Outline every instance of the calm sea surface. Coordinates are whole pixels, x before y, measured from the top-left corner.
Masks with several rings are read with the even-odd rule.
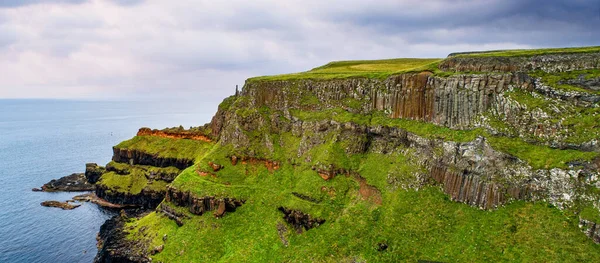
[[[146,102],[101,102],[46,100],[0,100],[0,262],[92,262],[97,251],[95,238],[101,224],[113,213],[100,209],[94,204],[85,203],[80,207],[70,211],[40,206],[40,202],[47,200],[64,201],[79,193],[50,193],[32,192],[31,188],[38,187],[52,179],[58,178],[72,173],[85,171],[85,162],[95,162],[104,166],[110,159],[112,154],[111,146],[134,136],[138,128],[145,126],[155,128],[173,127],[181,125],[185,127],[201,125],[208,122],[216,109],[216,103]]]

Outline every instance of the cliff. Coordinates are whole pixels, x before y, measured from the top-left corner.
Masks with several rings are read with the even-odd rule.
[[[501,51],[454,54],[445,59],[405,59],[335,62],[301,73],[248,79],[240,93],[225,99],[210,123],[195,131],[179,132],[142,129],[134,139],[116,146],[113,161],[122,167],[108,167],[99,182],[101,191],[123,192],[122,186],[138,195],[154,188],[162,195],[146,199],[155,212],[123,224],[118,240],[132,240],[158,261],[333,261],[337,262],[434,261],[599,261],[598,228],[600,202],[599,111],[600,47],[568,49]],[[177,169],[177,176],[161,170],[168,166]],[[158,188],[151,186],[157,179],[162,182]]]

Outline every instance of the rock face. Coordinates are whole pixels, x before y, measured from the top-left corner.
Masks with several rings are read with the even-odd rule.
[[[302,109],[319,110],[331,108],[344,108],[350,112],[363,114],[375,111],[384,111],[392,118],[400,118],[425,121],[453,128],[473,128],[476,123],[476,118],[492,106],[497,95],[507,90],[509,85],[527,88],[532,85],[533,79],[521,74],[494,73],[475,75],[465,74],[444,78],[434,76],[428,72],[395,75],[384,80],[359,78],[325,81],[306,80],[286,81],[252,82],[246,84],[241,94],[249,99],[251,107],[267,106],[272,109],[285,112],[295,108]],[[213,119],[213,132],[218,132],[226,121],[222,119],[227,115],[218,112]],[[314,96],[319,102],[308,105],[299,98]],[[344,103],[349,101],[357,102],[349,106]]]
[[[95,163],[87,163],[86,165],[85,176],[87,179],[89,183],[94,184],[98,181],[101,175],[106,171],[105,168],[100,166]]]
[[[157,207],[164,198],[164,192],[160,191],[156,191],[144,189],[138,194],[132,194],[116,191],[113,189],[109,189],[101,185],[98,185],[95,192],[98,197],[107,201],[114,204],[129,206],[138,207],[145,209],[153,209]]]
[[[41,190],[47,192],[55,192],[62,191],[67,192],[88,191],[92,191],[96,188],[94,185],[88,182],[88,178],[82,173],[75,173],[70,175],[69,175],[56,180],[52,180],[41,187]]]
[[[281,207],[277,209],[284,214],[284,220],[290,224],[298,233],[301,233],[308,230],[319,226],[325,222],[325,220],[316,218],[297,210],[290,209]]]
[[[172,187],[168,187],[166,192],[165,201],[169,202],[182,207],[187,207],[191,214],[200,215],[206,212],[211,211],[215,211],[215,217],[222,217],[227,212],[234,212],[236,208],[243,205],[246,201],[232,198],[219,198],[210,196],[204,197],[197,197],[188,192],[184,192]]]
[[[366,114],[376,111],[384,111],[392,118],[404,118],[424,121],[455,129],[486,127],[484,114],[503,114],[515,120],[514,125],[528,128],[521,131],[529,134],[529,127],[541,128],[534,117],[524,123],[520,121],[526,116],[518,104],[506,99],[503,93],[511,89],[533,90],[539,82],[524,73],[461,74],[445,78],[424,74],[409,73],[390,77],[384,80],[375,79],[305,80],[254,82],[247,83],[232,109],[220,109],[213,119],[213,132],[217,131],[216,138],[223,144],[232,144],[239,151],[250,157],[257,153],[257,148],[249,142],[258,140],[264,149],[273,149],[273,145],[280,142],[271,140],[269,136],[251,138],[247,135],[257,131],[270,134],[280,134],[289,133],[300,139],[300,147],[296,153],[300,156],[333,138],[344,146],[345,154],[384,153],[394,152],[398,145],[415,150],[416,165],[429,172],[418,175],[418,182],[409,187],[416,187],[430,179],[439,184],[452,199],[486,209],[493,208],[515,199],[524,200],[545,200],[559,207],[578,199],[589,200],[583,188],[593,182],[598,173],[598,168],[592,163],[585,163],[581,169],[534,169],[521,160],[493,149],[482,136],[470,142],[455,142],[422,137],[401,128],[378,125],[365,125],[349,122],[340,123],[332,120],[302,120],[292,114],[291,109],[301,109],[309,112],[343,107],[349,113]],[[257,113],[241,115],[234,112],[238,109],[254,108],[267,107],[272,110],[268,119]],[[325,179],[331,179],[335,174],[325,163],[323,167],[317,167],[320,175]],[[306,104],[305,97],[313,98],[318,103]],[[538,136],[552,136],[552,133],[538,131]],[[349,100],[357,101],[350,107],[344,103]],[[561,140],[558,136],[553,139]]]
[[[588,220],[582,219],[580,219],[579,227],[580,227],[585,234],[595,242],[595,243],[600,244],[600,225],[594,222]]]
[[[541,70],[547,72],[561,72],[586,69],[600,68],[600,53],[564,53],[530,56],[508,57],[493,57],[489,56],[483,57],[464,57],[457,53],[450,55],[447,59],[440,63],[439,68],[444,71],[473,72],[506,72],[529,71]]]
[[[159,157],[155,155],[136,150],[124,149],[120,149],[113,146],[113,156],[112,160],[116,162],[123,163],[128,163],[132,165],[136,165],[136,164],[153,166],[158,167],[167,167],[172,166],[182,170],[192,165],[193,165],[193,159],[187,159],[169,158]]]
[[[99,251],[94,260],[95,263],[124,263],[133,262],[140,263],[151,262],[151,259],[144,252],[146,250],[143,244],[132,241],[127,239],[123,228],[124,226],[124,219],[120,216],[117,215],[105,222],[101,227],[97,238]]]

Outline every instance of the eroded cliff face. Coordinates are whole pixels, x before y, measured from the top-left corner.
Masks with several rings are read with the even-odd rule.
[[[256,107],[265,106],[276,110],[287,111],[295,109],[320,110],[332,108],[343,108],[353,113],[364,114],[376,111],[384,111],[390,118],[400,118],[425,121],[453,128],[472,128],[478,125],[477,118],[492,106],[497,96],[502,93],[511,85],[529,89],[533,80],[524,74],[501,74],[459,75],[445,78],[433,76],[431,72],[423,72],[397,75],[383,80],[362,78],[323,81],[307,80],[258,82],[254,83],[247,83],[240,96],[249,98],[249,105]],[[219,123],[218,118],[222,115],[218,112],[212,124]],[[214,131],[218,131],[220,125],[215,125]]]
[[[571,168],[534,169],[524,161],[491,147],[483,136],[468,142],[456,142],[422,137],[401,128],[348,122],[337,122],[326,118],[320,121],[308,121],[298,117],[297,111],[310,113],[340,108],[351,114],[367,115],[382,111],[387,117],[423,121],[457,130],[469,130],[481,128],[493,135],[525,138],[533,144],[590,151],[598,151],[596,140],[573,143],[568,140],[573,133],[560,120],[573,107],[568,98],[557,96],[548,98],[551,104],[565,103],[563,108],[554,106],[553,111],[544,111],[516,100],[513,91],[537,92],[541,89],[561,90],[550,87],[528,73],[533,70],[552,72],[597,68],[600,54],[589,54],[563,54],[544,56],[509,58],[450,58],[440,64],[440,70],[487,71],[498,73],[459,74],[443,77],[428,72],[400,74],[383,79],[356,78],[325,80],[256,81],[248,83],[230,108],[220,109],[212,120],[213,136],[223,144],[232,144],[247,156],[264,155],[258,148],[273,151],[280,142],[273,139],[273,134],[290,134],[301,139],[296,156],[305,156],[310,150],[334,140],[342,144],[346,154],[384,153],[398,151],[400,147],[414,149],[418,165],[429,172],[419,175],[420,183],[430,179],[439,184],[452,199],[485,209],[493,208],[512,200],[545,200],[559,207],[581,200],[595,200],[583,189],[589,186],[598,187],[596,181],[600,171],[595,163],[586,161],[577,163]],[[494,126],[492,120],[499,120],[509,128],[503,129]],[[248,109],[268,109],[268,116]],[[315,162],[308,155],[306,162]],[[324,168],[329,163],[320,163]]]
[[[562,209],[572,209],[577,214],[582,205],[600,208],[600,159],[581,154],[599,151],[596,135],[582,132],[594,118],[598,101],[594,92],[562,89],[533,71],[554,72],[599,68],[600,53],[587,54],[560,54],[523,57],[466,58],[461,56],[451,57],[438,66],[444,73],[428,71],[397,74],[384,78],[352,78],[321,80],[302,79],[247,82],[242,92],[225,100],[210,123],[210,135],[177,135],[164,131],[140,130],[139,136],[158,136],[163,138],[201,140],[208,138],[216,143],[209,154],[197,159],[166,158],[136,150],[114,148],[113,160],[120,163],[158,167],[174,166],[181,170],[194,164],[194,169],[188,169],[162,191],[143,191],[137,196],[123,195],[106,188],[96,188],[100,195],[119,203],[129,203],[148,208],[157,207],[154,220],[173,220],[180,228],[194,226],[198,216],[210,212],[218,219],[228,213],[228,222],[241,222],[234,212],[238,207],[251,217],[259,209],[279,210],[281,215],[270,230],[276,230],[284,246],[289,246],[287,225],[300,234],[304,231],[318,231],[320,224],[331,224],[335,229],[339,211],[322,212],[321,207],[331,205],[346,207],[345,201],[358,204],[370,212],[367,222],[378,222],[378,209],[389,209],[390,192],[438,187],[452,200],[483,209],[495,209],[514,200],[542,201]],[[539,149],[558,154],[582,156],[563,162],[539,162],[539,158],[526,158]],[[585,234],[598,243],[599,228],[596,223],[583,218],[579,223]],[[598,80],[584,77],[566,82],[593,91]],[[385,160],[385,165],[403,167],[372,173],[367,170],[384,163],[374,159],[389,156],[401,161]],[[278,180],[297,188],[273,189],[259,184]],[[156,173],[145,178],[170,182],[172,176]],[[128,175],[124,170],[107,166],[107,172]],[[575,116],[588,124],[578,126],[568,116]],[[160,249],[173,249],[164,236]],[[269,192],[255,201],[254,193]],[[379,242],[378,246],[383,252],[389,245]],[[555,152],[559,148],[576,150],[572,152]],[[296,177],[288,182],[286,176]]]
[[[547,72],[561,72],[586,69],[595,69],[600,68],[600,53],[557,53],[551,54],[527,56],[489,57],[478,57],[462,56],[459,54],[452,54],[438,66],[443,71],[467,72],[522,72],[540,70]]]
[[[179,169],[184,169],[194,164],[193,158],[176,158],[160,157],[154,154],[150,154],[143,151],[127,149],[120,149],[113,146],[113,156],[112,160],[119,163],[127,163],[133,165],[146,165],[158,167],[167,167],[171,166],[175,167]]]

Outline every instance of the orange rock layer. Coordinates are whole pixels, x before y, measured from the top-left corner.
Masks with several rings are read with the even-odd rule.
[[[180,139],[187,139],[203,141],[207,142],[211,142],[211,139],[206,136],[202,134],[188,131],[181,131],[177,132],[169,131],[165,131],[154,129],[146,128],[142,128],[138,130],[137,136],[153,136],[165,138]]]

